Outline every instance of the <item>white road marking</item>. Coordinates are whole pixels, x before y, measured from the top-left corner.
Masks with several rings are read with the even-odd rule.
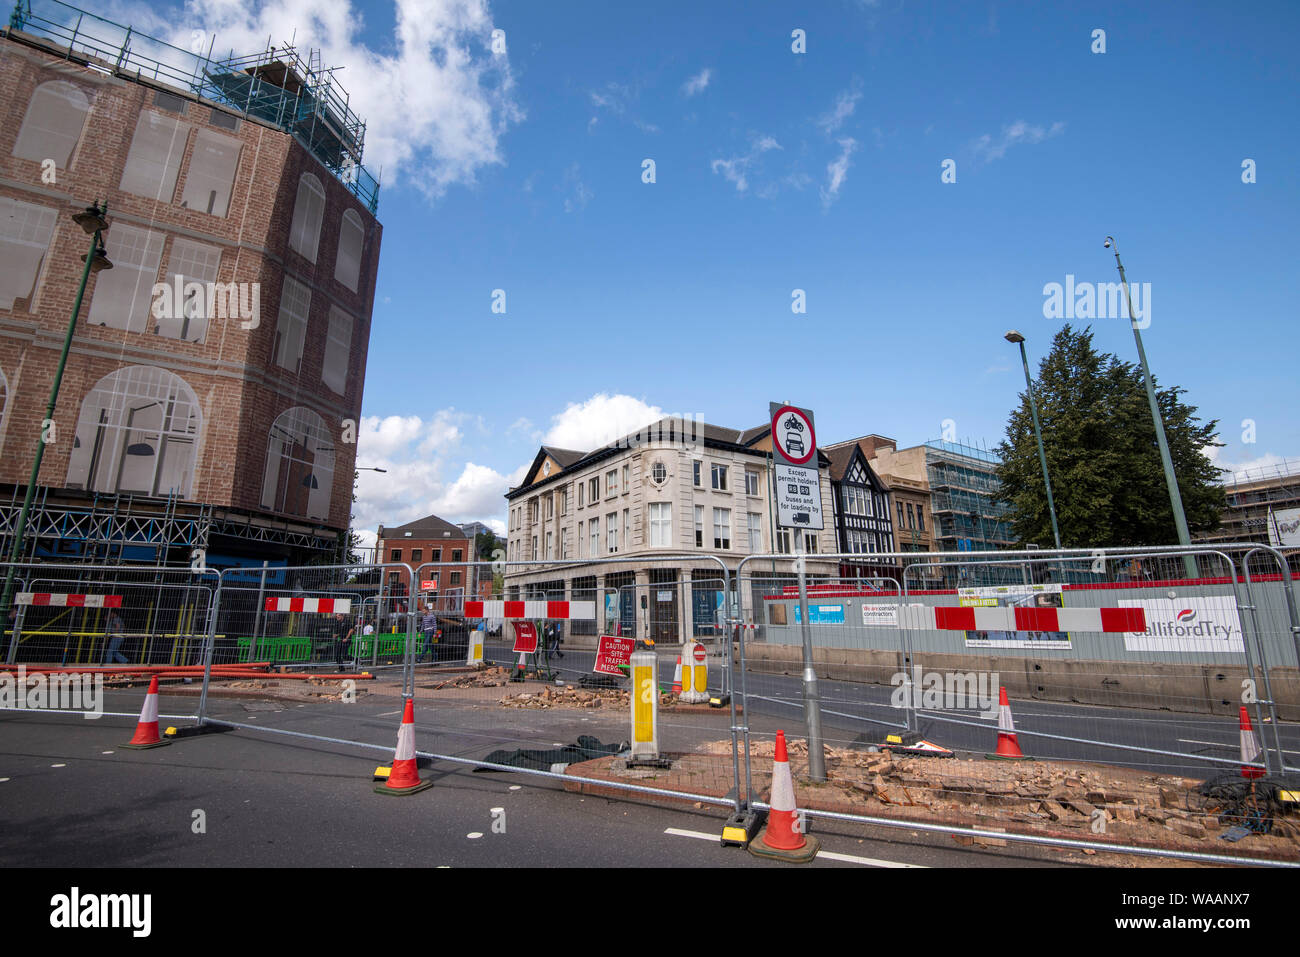
[[[1223,743],[1219,742],[1203,741],[1191,739],[1176,739],[1181,743],[1195,744],[1216,747],[1226,750],[1234,751],[1238,750],[1240,746],[1240,742]],[[1293,755],[1300,754],[1300,752],[1288,750],[1284,749],[1283,753]]]
[[[380,717],[397,715],[402,713],[402,710],[397,710],[376,715],[376,717]]]
[[[110,755],[116,752],[109,750],[107,751],[100,752],[102,753],[100,754],[106,755]]]
[[[482,832],[470,832],[467,836],[467,838],[472,839],[477,839],[483,836]]]
[[[518,785],[511,785],[510,787],[509,785],[509,790],[513,791],[520,790],[522,786]]]
[[[927,868],[925,866],[843,854],[821,850],[817,857],[825,857],[830,859],[869,866],[891,868]],[[670,835],[702,839],[716,842],[720,840],[720,835],[674,828],[667,828],[664,833]]]
[[[2,778],[0,778],[0,783],[2,783],[10,781],[10,778],[6,777]]]
[[[66,767],[66,764],[60,763],[56,764],[52,764],[51,767],[54,768],[59,768]]]

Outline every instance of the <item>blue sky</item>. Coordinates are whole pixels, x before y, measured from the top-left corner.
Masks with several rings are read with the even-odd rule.
[[[1063,320],[1043,318],[1044,284],[1116,280],[1106,234],[1117,236],[1131,282],[1151,283],[1150,326],[1142,334],[1156,376],[1221,424],[1220,461],[1238,466],[1300,456],[1293,337],[1297,253],[1296,4],[1262,3],[1248,13],[1216,3],[1106,4],[859,2],[721,4],[423,0],[355,5],[351,21],[320,0],[289,0],[275,15],[327,48],[327,61],[359,60],[339,75],[371,123],[367,166],[385,165],[379,211],[384,235],[365,390],[361,464],[388,464],[389,475],[362,474],[358,524],[397,523],[434,510],[453,520],[504,518],[503,490],[544,440],[580,442],[655,408],[737,428],[761,423],[773,398],[813,408],[822,442],[878,431],[908,445],[938,437],[947,418],[959,439],[995,445],[1024,385],[1016,351],[1001,335],[1018,327],[1036,366]],[[211,1],[184,8],[187,21],[266,35],[267,10]],[[433,63],[433,81],[411,91],[381,81],[364,57]],[[1098,348],[1136,359],[1127,320],[1093,319]],[[394,41],[397,15],[425,32]],[[491,29],[504,30],[505,56],[489,50]],[[807,313],[791,313],[792,290],[805,290]],[[806,53],[792,52],[792,30],[806,31]],[[956,183],[940,182],[944,160],[955,160]],[[1254,159],[1256,183],[1242,183],[1243,160]],[[495,289],[505,291],[506,314],[491,312]],[[1255,422],[1255,442],[1242,443],[1243,419]],[[1095,29],[1105,30],[1105,53],[1092,53]],[[655,161],[655,183],[643,183],[643,160]]]

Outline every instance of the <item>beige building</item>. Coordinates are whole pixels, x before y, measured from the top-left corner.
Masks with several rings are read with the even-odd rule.
[[[572,562],[562,566],[509,565],[505,578],[506,597],[597,601],[597,622],[570,622],[570,635],[595,634],[598,628],[669,642],[716,636],[721,626],[722,569],[705,555],[717,555],[733,573],[745,555],[791,553],[801,546],[788,530],[772,535],[774,510],[769,487],[770,433],[767,425],[740,432],[683,419],[667,419],[591,452],[541,447],[521,484],[508,493],[508,559],[512,562],[559,560]],[[811,555],[835,552],[828,459],[818,453],[824,531],[803,533],[802,549]],[[833,576],[835,563],[812,561],[809,574]],[[745,572],[773,576],[770,565],[760,570],[751,563]],[[687,556],[660,562],[660,556]]]

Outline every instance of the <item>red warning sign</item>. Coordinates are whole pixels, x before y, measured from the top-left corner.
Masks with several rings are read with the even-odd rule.
[[[538,640],[536,628],[532,622],[526,621],[511,621],[515,634],[515,641],[512,653],[520,653],[531,654],[536,653]]]
[[[622,676],[624,672],[619,667],[627,668],[630,664],[630,657],[635,647],[635,639],[630,637],[612,636],[604,635],[599,638],[598,649],[593,670],[596,673]]]
[[[706,662],[707,654],[704,644],[696,643],[693,647],[693,657],[696,662],[702,664]]]

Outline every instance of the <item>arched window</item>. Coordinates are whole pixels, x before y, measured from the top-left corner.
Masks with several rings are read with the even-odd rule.
[[[328,519],[333,479],[335,450],[334,438],[319,415],[304,407],[293,407],[277,417],[270,430],[261,504],[262,508],[324,521]]]
[[[340,228],[338,252],[336,260],[335,279],[354,292],[358,291],[359,280],[365,235],[365,229],[360,217],[353,209],[347,209],[343,214]]]
[[[59,169],[66,169],[74,149],[81,135],[89,109],[88,99],[75,85],[61,81],[52,81],[39,85],[33,94],[13,149],[14,156],[39,162],[51,157]]]
[[[319,180],[311,173],[303,173],[300,179],[289,236],[289,245],[312,263],[316,262],[319,238],[323,217],[325,201],[325,192]]]
[[[111,493],[125,492],[156,496],[176,495],[187,499],[192,497],[197,445],[202,430],[201,415],[195,394],[183,379],[171,372],[153,366],[130,366],[105,376],[84,399],[78,420],[67,477],[68,487]]]

